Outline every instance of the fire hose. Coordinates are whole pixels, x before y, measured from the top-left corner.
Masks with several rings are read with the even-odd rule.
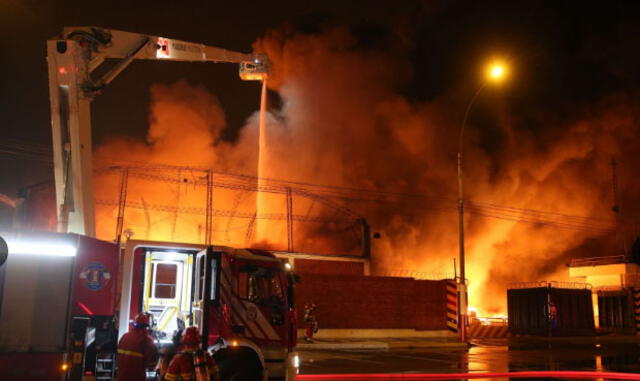
[[[586,378],[597,379],[638,380],[640,380],[640,374],[612,372],[590,371],[524,371],[522,372],[490,372],[468,373],[391,373],[387,374],[383,373],[361,374],[316,374],[298,375],[295,380],[400,380],[442,380],[463,379],[496,378],[547,378],[582,379]]]

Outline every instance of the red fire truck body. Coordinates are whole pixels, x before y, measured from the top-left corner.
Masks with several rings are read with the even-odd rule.
[[[29,381],[70,380],[111,380],[114,376],[117,340],[128,330],[131,320],[140,311],[152,312],[155,322],[152,331],[159,347],[170,345],[174,335],[186,326],[196,325],[202,334],[203,344],[218,362],[223,379],[241,376],[245,379],[296,378],[298,360],[295,351],[296,329],[293,299],[293,276],[275,256],[265,251],[214,246],[207,249],[198,245],[140,241],[130,241],[120,256],[116,245],[75,234],[47,233],[0,233],[8,241],[9,255],[7,262],[0,267],[0,379],[17,379]]]
[[[114,318],[118,269],[118,250],[114,244],[75,234],[20,232],[2,232],[0,235],[8,242],[9,252],[7,262],[0,267],[0,380],[59,380],[72,376],[79,380],[86,371],[88,375],[103,374],[112,375],[115,349]]]

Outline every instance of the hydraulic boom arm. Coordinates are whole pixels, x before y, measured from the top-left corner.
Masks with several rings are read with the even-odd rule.
[[[95,220],[92,175],[92,155],[90,103],[99,93],[106,86],[135,59],[204,62],[219,62],[239,64],[239,76],[245,80],[264,80],[268,74],[268,61],[265,55],[241,53],[195,43],[161,37],[93,27],[67,27],[60,38],[56,37],[47,41],[47,53],[49,73],[49,86],[51,106],[56,197],[58,209],[58,231],[77,233],[95,237]],[[98,78],[93,78],[92,73],[108,59],[120,59]]]

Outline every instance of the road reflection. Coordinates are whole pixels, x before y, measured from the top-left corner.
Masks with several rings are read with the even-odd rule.
[[[458,346],[377,350],[354,349],[350,350],[322,350],[306,349],[300,352],[302,363],[300,374],[305,376],[316,377],[323,375],[343,375],[358,376],[367,379],[367,375],[390,375],[415,378],[419,375],[436,374],[442,375],[468,373],[495,373],[538,371],[584,371],[617,372],[640,375],[640,339],[634,335],[625,337],[592,338],[517,338],[474,341],[472,346],[468,348]],[[502,378],[482,378],[493,380],[505,380],[507,376],[496,376]],[[536,380],[541,380],[542,375],[530,375]],[[572,380],[579,379],[580,375],[574,374]]]
[[[460,369],[471,373],[484,372],[502,372],[543,371],[563,371],[567,370],[636,373],[640,372],[640,341],[627,340],[622,343],[616,343],[600,344],[595,338],[593,343],[563,341],[545,342],[541,340],[530,340],[519,338],[510,339],[477,341],[466,351],[460,352]],[[497,380],[506,378],[497,378],[491,380]]]

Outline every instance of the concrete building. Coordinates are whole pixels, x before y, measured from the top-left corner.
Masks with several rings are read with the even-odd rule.
[[[597,328],[602,332],[640,332],[640,265],[630,262],[622,255],[577,259],[572,260],[569,270],[570,276],[575,279],[592,285],[592,294],[594,310],[594,320]]]

